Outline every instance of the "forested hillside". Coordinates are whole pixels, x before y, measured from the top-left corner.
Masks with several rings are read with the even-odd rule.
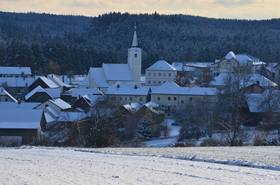
[[[71,71],[75,73],[87,73],[89,66],[99,67],[104,63],[125,63],[127,59],[127,50],[131,45],[135,23],[137,26],[137,31],[139,42],[139,47],[143,49],[143,71],[152,64],[162,57],[169,63],[183,61],[192,62],[214,62],[214,60],[224,57],[230,51],[234,51],[234,53],[246,53],[257,57],[266,62],[280,62],[280,19],[265,20],[259,21],[220,19],[208,18],[185,15],[160,15],[155,12],[154,14],[145,14],[111,13],[98,16],[99,17],[67,16],[46,14],[26,13],[14,13],[0,12],[0,65],[5,66],[30,66],[34,73],[40,74],[44,72],[45,67],[50,60],[50,58],[61,66],[63,75]]]

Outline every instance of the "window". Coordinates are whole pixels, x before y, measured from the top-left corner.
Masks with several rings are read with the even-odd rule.
[[[156,76],[156,73],[153,73],[153,76]]]
[[[148,84],[151,84],[151,81],[149,79]]]
[[[161,73],[158,73],[158,76],[161,76]]]
[[[143,98],[141,97],[138,99],[141,101],[143,101]]]
[[[172,100],[171,99],[171,97],[168,97],[168,101]]]
[[[184,102],[184,100],[181,100],[182,105]]]
[[[177,101],[177,97],[174,97],[174,101]]]
[[[111,100],[114,101],[115,101],[115,97],[111,97]]]
[[[122,101],[122,97],[119,97],[119,100]]]
[[[161,81],[158,81],[158,84],[161,84]]]
[[[151,73],[149,71],[148,76],[151,76]]]
[[[133,99],[133,97],[130,97],[130,101],[134,100]]]
[[[8,102],[8,98],[5,98],[5,101]]]
[[[166,73],[163,73],[163,76],[166,76]]]
[[[191,101],[194,99],[191,97],[188,99]]]
[[[168,76],[171,77],[171,73],[168,73]]]
[[[157,100],[160,101],[160,97],[157,97]]]
[[[125,97],[125,101],[127,101],[127,97]]]
[[[153,81],[153,84],[156,84],[156,81]]]
[[[137,58],[137,54],[135,54],[134,57]]]
[[[175,104],[174,107],[175,108],[177,108]]]
[[[0,103],[2,101],[0,97]]]

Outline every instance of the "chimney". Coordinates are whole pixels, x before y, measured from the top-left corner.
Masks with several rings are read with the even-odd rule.
[[[135,85],[134,89],[137,89],[137,85]]]
[[[256,84],[259,85],[260,85],[260,81],[257,81]]]
[[[120,88],[120,86],[121,85],[117,84],[117,88]]]
[[[18,100],[18,104],[21,104],[21,99],[19,98]]]
[[[79,93],[79,98],[80,100],[81,96]]]

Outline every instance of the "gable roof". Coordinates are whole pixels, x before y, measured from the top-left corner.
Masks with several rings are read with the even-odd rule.
[[[0,74],[15,75],[21,75],[22,71],[25,75],[31,75],[31,71],[30,67],[0,67]]]
[[[147,86],[137,86],[137,83],[135,82],[116,82],[116,83],[108,88],[106,94],[111,95],[137,95],[144,96],[148,95],[149,89],[151,89]]]
[[[259,82],[259,85],[263,87],[277,87],[278,85],[265,77],[259,74],[248,74],[249,76],[249,81],[247,82],[247,86],[251,85],[255,83]],[[210,82],[211,85],[216,86],[224,86],[225,84],[225,79],[230,75],[228,74],[220,74],[219,76],[215,77],[214,76],[214,81]],[[242,83],[244,82],[239,82]]]
[[[178,86],[175,82],[171,81],[164,83],[163,85],[151,92],[151,94],[164,94],[181,95],[199,95],[197,96],[204,95],[218,95],[218,89],[214,88],[195,87],[182,87]]]
[[[148,68],[145,70],[153,70],[168,71],[174,71],[178,70],[174,67],[170,65],[170,64],[163,60],[160,60],[158,61]]]
[[[40,104],[42,103],[27,102],[23,101],[20,104],[16,102],[1,102],[0,105],[0,109],[32,109],[39,105]]]
[[[109,64],[103,63],[102,69],[103,67],[105,77],[108,82],[108,80],[119,81],[132,81],[134,80],[133,76],[132,71],[129,66],[129,64]]]
[[[50,100],[49,101],[59,107],[64,110],[65,109],[70,109],[71,107],[71,105],[59,98]]]
[[[51,99],[52,98],[54,98],[49,94],[39,85],[40,86],[38,86],[30,92],[25,96],[25,100],[27,100],[36,93],[39,92],[43,92],[49,95]]]
[[[0,78],[0,84],[5,83],[3,82],[7,82],[8,87],[25,87],[26,85],[29,86],[35,81],[35,78],[26,78],[18,77],[20,78],[10,77],[3,77],[5,78]]]
[[[91,79],[94,79],[95,86],[98,87],[107,87],[109,86],[106,80],[104,70],[101,68],[90,68]],[[90,81],[88,78],[88,83],[90,83]],[[86,78],[85,80],[87,80]]]
[[[133,102],[133,103],[123,105],[124,108],[130,112],[134,114],[135,113],[140,109],[142,108],[142,105],[141,104],[137,102]]]
[[[0,128],[3,129],[38,129],[38,127],[39,127],[42,114],[42,110],[26,109],[2,109],[0,112]]]
[[[59,88],[59,86],[58,86],[53,82],[49,79],[43,76],[39,76],[41,77],[37,78],[36,82],[39,78],[41,80],[50,88]]]
[[[60,77],[54,74],[50,74],[47,76],[49,80],[50,80],[58,86],[60,87],[64,87],[71,88],[72,86],[63,82]]]
[[[88,117],[88,114],[87,114],[83,112],[61,112],[59,116],[58,121],[63,122],[74,122],[76,120],[78,121],[84,118]]]
[[[19,102],[10,94],[2,87],[0,87],[0,95],[3,96],[7,96],[13,100],[15,102]]]
[[[103,95],[103,94],[98,88],[90,89],[85,89],[73,88],[72,91],[72,97],[74,97],[78,98],[79,96],[80,94],[80,96],[89,95]]]

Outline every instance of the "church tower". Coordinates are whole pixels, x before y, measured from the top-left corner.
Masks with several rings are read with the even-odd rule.
[[[136,25],[135,28],[132,44],[131,48],[128,49],[128,63],[131,70],[132,70],[134,81],[138,83],[136,84],[139,86],[141,86],[141,73],[142,55],[142,49],[138,48],[138,42],[136,30]]]

